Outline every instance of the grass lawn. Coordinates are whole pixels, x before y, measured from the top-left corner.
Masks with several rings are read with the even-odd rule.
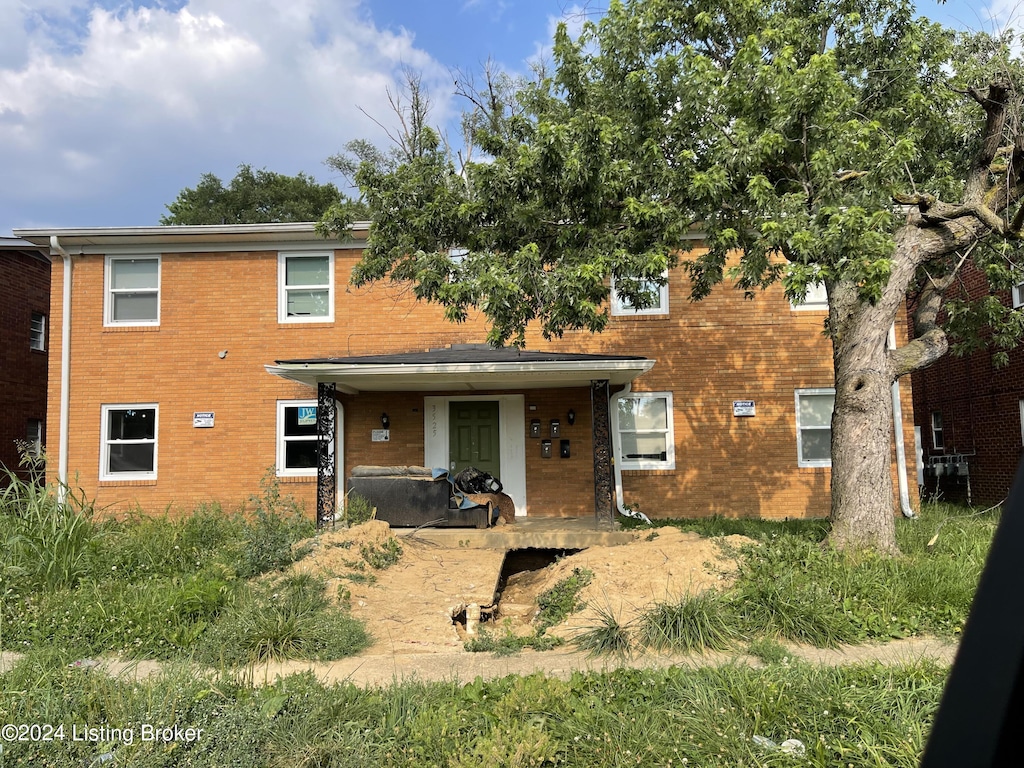
[[[0,680],[0,722],[50,727],[51,741],[30,730],[24,742],[3,737],[0,766],[384,766],[917,765],[948,669],[932,664],[823,668],[789,660],[778,641],[789,639],[824,646],[929,633],[955,637],[962,627],[998,517],[946,505],[926,506],[919,520],[899,520],[900,557],[848,556],[820,549],[825,529],[821,522],[770,523],[721,519],[665,522],[709,535],[741,533],[759,541],[744,550],[739,577],[729,590],[660,605],[635,626],[600,624],[584,637],[590,651],[641,655],[649,648],[683,650],[723,647],[754,653],[765,665],[575,674],[566,681],[536,675],[460,683],[400,682],[367,690],[348,684],[323,685],[306,673],[254,688],[229,670],[239,662],[272,657],[332,659],[359,652],[369,641],[360,624],[326,595],[322,579],[284,574],[283,569],[301,554],[293,545],[312,533],[311,523],[269,483],[244,511],[229,513],[211,505],[179,520],[139,515],[121,521],[95,520],[85,499],[60,509],[47,490],[19,486],[0,495],[0,544],[7,554],[0,572],[0,647],[25,654]],[[165,673],[143,680],[115,680],[74,661],[109,652],[165,660]],[[154,728],[176,727],[170,741],[143,739]],[[801,741],[802,757],[781,748],[791,738]]]

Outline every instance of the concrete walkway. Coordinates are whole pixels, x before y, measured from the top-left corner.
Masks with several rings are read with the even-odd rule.
[[[609,657],[594,658],[580,652],[559,649],[545,652],[526,651],[510,656],[498,656],[488,653],[469,653],[462,650],[438,653],[376,654],[322,663],[292,661],[271,663],[240,670],[242,679],[257,685],[273,682],[278,677],[309,670],[325,683],[348,682],[364,687],[385,686],[403,680],[470,682],[479,676],[485,679],[540,673],[564,679],[576,671],[608,671],[619,668],[658,669],[674,666],[695,667],[735,663],[756,667],[763,666],[758,659],[741,653],[714,653],[687,655],[666,655],[647,653],[628,659]],[[824,666],[877,662],[894,665],[911,664],[926,660],[941,664],[951,664],[956,652],[955,643],[932,637],[916,637],[879,644],[824,649],[786,644],[795,658]],[[126,661],[104,657],[96,662],[89,660],[82,667],[100,669],[114,676],[138,679],[161,673],[162,664],[154,661]],[[7,671],[20,656],[10,651],[0,654],[0,671]]]

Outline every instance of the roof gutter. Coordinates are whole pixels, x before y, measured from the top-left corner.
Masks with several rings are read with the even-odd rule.
[[[65,503],[68,490],[68,454],[69,432],[70,388],[71,301],[72,295],[72,264],[71,255],[62,246],[57,235],[50,235],[50,250],[60,255],[63,261],[63,285],[61,347],[61,371],[59,429],[58,478],[57,499],[60,504]]]

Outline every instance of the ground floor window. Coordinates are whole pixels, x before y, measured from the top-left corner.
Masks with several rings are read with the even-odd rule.
[[[620,465],[625,470],[675,469],[672,394],[668,392],[635,393],[618,397],[615,413]]]
[[[26,450],[29,456],[37,459],[42,454],[43,432],[43,419],[31,418],[27,420],[26,433]]]
[[[798,457],[798,467],[831,467],[831,421],[835,399],[835,389],[802,389],[795,392]]]
[[[278,402],[277,429],[277,475],[282,476],[300,477],[317,475],[317,402],[313,400],[289,400]]]
[[[101,480],[155,479],[157,474],[157,436],[158,404],[102,405],[103,431],[100,476]]]

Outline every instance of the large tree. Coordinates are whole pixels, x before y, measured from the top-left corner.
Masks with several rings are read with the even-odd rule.
[[[161,224],[169,225],[233,224],[318,221],[331,206],[340,206],[346,210],[353,203],[342,195],[333,183],[321,184],[311,177],[301,172],[294,177],[262,169],[253,170],[251,166],[243,164],[227,186],[213,173],[204,173],[196,187],[182,190],[174,201],[166,206],[170,214],[161,217]],[[364,209],[357,207],[351,212],[353,216],[365,215]]]
[[[896,551],[890,462],[893,382],[947,353],[949,321],[962,329],[992,324],[1003,347],[1020,336],[1020,318],[994,302],[946,304],[959,269],[970,258],[1001,288],[1021,279],[1012,255],[1024,221],[1024,134],[1020,133],[1021,78],[1006,36],[961,36],[919,17],[907,0],[616,0],[573,41],[563,27],[556,35],[553,68],[507,99],[500,88],[464,89],[471,100],[478,145],[491,157],[458,169],[435,141],[396,167],[364,162],[357,177],[372,217],[369,246],[354,281],[411,280],[419,297],[441,303],[454,321],[478,306],[490,320],[492,343],[522,343],[528,323],[555,337],[571,327],[601,331],[607,322],[608,277],[636,307],[652,299],[644,290],[680,257],[692,280],[694,300],[725,280],[750,293],[780,280],[791,298],[801,298],[810,284],[824,282],[829,300],[827,331],[833,341],[836,397],[832,426],[832,543],[837,547]],[[890,350],[886,335],[909,295],[914,297],[916,333],[912,342]],[[699,227],[707,250],[687,255],[692,228]],[[469,250],[459,261],[449,258],[453,247]]]

